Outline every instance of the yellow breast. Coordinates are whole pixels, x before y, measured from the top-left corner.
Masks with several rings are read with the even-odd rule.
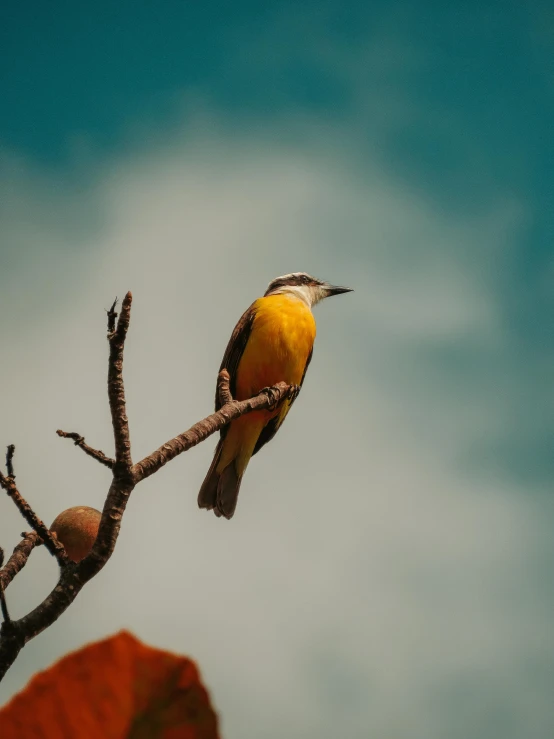
[[[264,387],[268,387],[282,381],[292,384],[300,384],[316,334],[316,325],[311,311],[303,301],[292,296],[280,295],[274,295],[258,299],[253,307],[256,312],[250,336],[237,370],[236,387],[236,397],[240,400],[254,396]]]

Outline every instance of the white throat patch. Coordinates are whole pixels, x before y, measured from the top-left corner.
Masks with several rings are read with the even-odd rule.
[[[286,285],[276,289],[270,293],[273,294],[286,294],[301,300],[310,308],[311,308],[326,296],[326,292],[324,287],[319,285]]]

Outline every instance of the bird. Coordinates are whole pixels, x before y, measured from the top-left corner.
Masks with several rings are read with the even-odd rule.
[[[244,400],[257,395],[262,389],[282,382],[297,386],[297,392],[271,410],[254,411],[233,421],[222,429],[212,462],[198,494],[198,507],[213,510],[217,517],[232,518],[235,512],[241,481],[252,456],[273,438],[283,423],[302,385],[312,356],[317,327],[311,309],[324,298],[353,291],[351,288],[336,286],[315,278],[304,272],[295,272],[278,277],[271,281],[265,293],[247,309],[237,323],[226,348],[220,368],[229,371],[231,395],[238,400]],[[216,389],[216,412],[222,406]]]

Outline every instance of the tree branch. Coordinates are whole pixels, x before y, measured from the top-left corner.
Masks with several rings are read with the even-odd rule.
[[[5,490],[29,525],[30,525],[43,541],[45,546],[51,554],[57,558],[60,565],[65,565],[68,560],[67,555],[63,546],[46,526],[19,492],[12,477],[6,477],[0,471],[0,486]]]
[[[0,584],[0,610],[2,615],[2,619],[3,623],[11,621],[5,597],[4,589]],[[4,551],[0,546],[0,569],[3,565],[4,561]]]
[[[115,320],[111,315],[116,303],[108,315],[108,338],[110,346],[108,377],[108,395],[113,427],[115,447],[115,464],[118,474],[129,473],[132,466],[131,449],[128,420],[126,413],[126,403],[122,371],[123,367],[123,355],[124,345],[129,325],[132,299],[132,295],[129,291],[123,300],[119,317],[115,330],[109,331]]]
[[[2,617],[3,623],[11,623],[11,618],[8,609],[5,595],[4,591],[0,589],[0,610]]]
[[[75,445],[81,448],[85,453],[110,469],[112,469],[116,461],[106,456],[102,451],[93,448],[86,444],[84,437],[75,432],[68,432],[58,429],[56,432],[59,437],[71,439],[73,440]]]
[[[195,424],[187,431],[168,441],[151,454],[136,464],[132,463],[130,438],[122,371],[124,346],[130,319],[132,297],[130,291],[124,298],[116,326],[115,300],[108,314],[108,338],[110,347],[108,365],[108,397],[112,420],[115,448],[115,460],[111,460],[102,453],[86,445],[83,437],[75,433],[57,432],[59,436],[70,438],[89,455],[112,469],[112,481],[108,491],[96,540],[90,553],[77,564],[69,561],[62,546],[22,498],[17,490],[13,477],[0,475],[0,483],[12,498],[36,533],[30,534],[17,546],[5,567],[0,570],[0,588],[5,588],[25,564],[32,550],[42,539],[49,550],[63,563],[57,584],[43,602],[27,615],[15,621],[5,620],[0,630],[0,681],[25,644],[57,620],[75,599],[85,584],[101,570],[114,551],[124,512],[132,491],[138,483],[156,472],[169,461],[207,438],[231,422],[248,413],[261,410],[272,410],[296,391],[296,387],[281,383],[275,387],[265,388],[255,397],[240,402],[231,397],[229,374],[223,369],[218,376],[218,396],[221,406],[218,411]]]
[[[29,557],[34,548],[42,543],[42,541],[36,532],[32,532],[22,534],[23,538],[21,542],[15,547],[12,554],[6,563],[0,570],[0,591],[5,590],[11,582],[26,564]]]
[[[115,330],[116,321],[118,314],[115,309],[117,305],[118,299],[116,297],[110,309],[106,311],[108,320],[108,336]]]
[[[4,561],[4,553],[2,548],[0,548],[0,608],[2,612],[3,622],[7,623],[11,621],[5,597],[5,590],[13,579],[25,565],[34,547],[42,543],[36,532],[24,533],[22,541],[15,547],[12,554],[7,563],[3,567]]]
[[[10,478],[15,479],[15,474],[13,464],[13,459],[15,452],[15,445],[12,444],[7,447],[6,462],[7,476]]]
[[[292,387],[283,382],[271,388],[264,388],[256,397],[241,401],[231,400],[227,402],[217,412],[198,422],[187,431],[168,441],[151,454],[133,466],[132,471],[135,484],[157,472],[160,468],[180,454],[201,442],[232,421],[248,413],[255,411],[272,409],[288,397],[292,391]]]

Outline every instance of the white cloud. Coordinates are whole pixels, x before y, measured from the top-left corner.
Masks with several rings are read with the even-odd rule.
[[[2,443],[16,442],[18,479],[23,493],[49,523],[61,509],[79,503],[101,507],[109,474],[55,436],[56,427],[78,431],[109,453],[111,446],[105,388],[104,310],[114,296],[132,288],[135,299],[125,369],[135,459],[211,411],[215,373],[234,321],[275,275],[302,268],[357,290],[317,309],[319,337],[303,393],[282,432],[253,462],[244,482],[235,519],[229,524],[197,510],[195,497],[214,448],[211,440],[176,461],[134,491],[114,559],[57,624],[27,647],[2,686],[4,698],[23,685],[32,672],[79,644],[126,626],[147,641],[196,657],[221,715],[226,738],[283,737],[450,736],[461,718],[455,706],[444,712],[442,694],[465,677],[498,697],[479,714],[480,693],[469,700],[466,735],[481,736],[496,705],[517,711],[535,738],[537,721],[524,679],[527,666],[551,648],[549,613],[540,599],[540,584],[525,573],[543,557],[547,544],[534,506],[516,489],[480,479],[458,464],[468,442],[496,421],[477,380],[471,405],[452,388],[405,372],[427,346],[502,344],[502,315],[477,262],[462,258],[479,237],[499,252],[521,212],[493,203],[485,215],[458,221],[375,168],[370,182],[349,175],[339,160],[261,141],[250,143],[222,135],[193,135],[149,153],[109,164],[79,206],[98,215],[100,228],[78,231],[79,249],[59,248],[60,228],[31,227],[42,197],[31,190],[25,203],[26,223],[9,225],[8,233],[36,255],[22,266],[15,295],[23,315],[10,315],[7,295],[0,296],[5,324],[11,327],[9,362],[4,361]],[[15,616],[27,610],[53,583],[53,564],[40,553],[7,593]],[[4,500],[0,536],[4,548],[16,543],[22,523]],[[60,198],[53,209],[61,219],[75,200]]]

